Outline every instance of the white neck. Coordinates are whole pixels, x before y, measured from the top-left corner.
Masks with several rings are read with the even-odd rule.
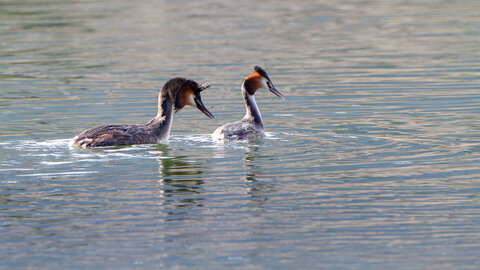
[[[150,121],[147,125],[152,127],[154,135],[158,138],[157,141],[158,142],[168,139],[170,132],[173,120],[173,109],[167,93],[160,93],[158,101],[158,111],[157,116]]]
[[[248,93],[245,88],[245,83],[243,83],[242,86],[242,92],[244,99],[246,107],[246,114],[244,118],[243,119],[248,121],[252,121],[257,125],[259,125],[263,127],[263,123],[261,115],[255,100],[254,96],[249,94]]]

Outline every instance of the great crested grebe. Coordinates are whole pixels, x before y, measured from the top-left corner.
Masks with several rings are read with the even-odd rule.
[[[253,73],[246,77],[242,84],[242,92],[246,107],[246,114],[242,120],[226,124],[216,129],[212,135],[213,139],[247,139],[265,136],[262,118],[254,97],[256,91],[261,88],[268,89],[274,94],[284,100],[284,97],[274,86],[265,70],[258,66],[255,66]]]
[[[198,108],[203,113],[210,118],[214,118],[212,114],[206,109],[201,99],[200,91],[201,92],[210,86],[203,84],[199,84],[193,80],[182,78],[173,78],[166,82],[159,94],[158,101],[158,112],[157,116],[144,125],[107,125],[85,130],[73,139],[73,145],[86,148],[94,147],[120,145],[145,144],[152,144],[157,143],[168,138],[172,124],[173,110],[177,112],[187,105]]]

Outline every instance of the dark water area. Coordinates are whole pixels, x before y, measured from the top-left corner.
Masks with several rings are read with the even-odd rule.
[[[480,124],[480,1],[192,1],[0,1],[0,216],[0,269],[480,269]],[[87,128],[110,123],[145,123],[156,115],[158,91],[170,77],[184,76],[213,86],[201,94],[205,105],[216,117],[213,121],[194,108],[186,108],[175,115],[170,138],[166,143],[84,150],[69,147],[70,138]],[[243,118],[245,111],[239,85],[257,63],[266,69],[285,101],[262,89],[255,94],[267,132],[266,138],[244,141],[215,141],[209,136],[219,125]]]

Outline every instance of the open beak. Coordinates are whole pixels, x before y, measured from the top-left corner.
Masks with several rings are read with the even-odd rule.
[[[214,117],[205,107],[200,97],[199,96],[195,96],[194,99],[194,101],[196,105],[196,107],[208,117],[212,119],[214,118]]]
[[[270,91],[275,95],[283,100],[285,99],[283,95],[274,87],[273,83],[270,82],[268,85]]]

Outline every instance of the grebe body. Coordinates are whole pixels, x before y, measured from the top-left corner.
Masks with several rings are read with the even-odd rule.
[[[173,111],[177,112],[187,105],[192,106],[197,108],[210,118],[214,118],[212,114],[206,109],[202,102],[200,93],[210,85],[202,85],[192,80],[183,78],[173,78],[166,82],[159,94],[158,101],[158,112],[156,117],[151,120],[146,124],[140,125],[107,125],[85,130],[74,138],[72,142],[74,146],[86,148],[95,147],[121,145],[144,144],[152,144],[160,142],[167,139],[170,133],[173,117]]]
[[[265,136],[263,121],[254,97],[255,92],[260,88],[267,89],[280,98],[284,99],[284,97],[274,86],[265,70],[258,66],[255,66],[253,73],[246,77],[242,84],[241,90],[246,106],[246,113],[243,119],[235,122],[228,123],[216,129],[212,135],[212,139],[245,139],[256,138]]]

